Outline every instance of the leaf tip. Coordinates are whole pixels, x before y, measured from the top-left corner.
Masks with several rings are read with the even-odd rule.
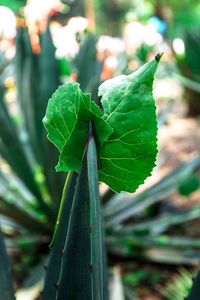
[[[162,53],[158,53],[155,57],[155,59],[158,63],[162,57],[164,53],[165,52],[160,52]]]

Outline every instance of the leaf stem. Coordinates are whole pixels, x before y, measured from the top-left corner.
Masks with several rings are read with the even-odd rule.
[[[50,244],[49,247],[52,248],[55,243],[56,239],[59,226],[62,212],[64,204],[65,199],[66,191],[67,186],[72,173],[73,172],[69,172],[67,175],[65,183],[63,189],[61,198],[60,205],[57,218],[54,231],[52,239]]]

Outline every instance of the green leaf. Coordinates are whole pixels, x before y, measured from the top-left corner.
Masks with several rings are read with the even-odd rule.
[[[107,273],[105,259],[102,227],[100,202],[98,188],[97,154],[94,140],[91,136],[88,146],[84,152],[84,156],[82,161],[80,174],[72,173],[67,185],[66,196],[61,213],[60,224],[58,228],[58,233],[53,246],[46,276],[44,290],[42,294],[42,299],[46,300],[65,299],[77,299],[98,300],[108,300],[107,291]]]
[[[56,171],[79,171],[88,134],[88,128],[89,120],[93,120],[97,143],[100,146],[106,141],[112,132],[112,128],[108,125],[102,117],[103,115],[98,107],[91,99],[89,94],[84,94],[80,89],[78,83],[67,83],[66,85],[59,87],[50,100],[47,109],[45,118],[43,120],[45,126],[48,132],[48,138],[60,150],[60,156],[58,164],[56,167]]]
[[[48,132],[48,138],[59,150],[61,152],[64,145],[71,135],[75,126],[78,117],[78,113],[80,104],[80,97],[78,91],[78,84],[70,85],[72,84],[67,84],[67,85],[59,87],[53,95],[48,104],[46,114],[43,120],[44,125]],[[67,122],[68,119],[71,122]]]
[[[115,131],[99,150],[100,160],[100,180],[108,184],[114,191],[118,192],[123,191],[134,192],[139,185],[143,183],[146,178],[150,175],[155,162],[157,151],[157,133],[156,110],[152,92],[152,87],[154,76],[160,56],[153,60],[142,67],[137,71],[128,76],[119,76],[103,83],[99,88],[99,96],[102,96],[102,103],[104,110],[104,119]]]
[[[95,143],[93,136],[91,137],[88,144],[87,157],[88,179],[89,192],[90,204],[90,213],[91,235],[91,265],[93,266],[92,271],[92,289],[93,293],[92,295],[92,299],[101,299],[105,300],[108,299],[107,280],[106,257],[105,252],[105,245],[103,229],[102,222],[102,216],[100,202],[98,183],[97,151]]]
[[[97,146],[100,162],[99,176],[101,181],[107,183],[115,192],[125,191],[134,192],[137,187],[150,175],[155,163],[157,151],[156,137],[157,133],[157,127],[155,105],[152,93],[152,87],[154,75],[161,56],[159,54],[155,59],[145,65],[136,72],[128,76],[121,76],[107,81],[100,86],[98,95],[102,96],[102,103],[104,110],[104,116],[99,108],[91,99],[90,94],[84,94],[80,89],[78,84],[69,83],[59,88],[53,95],[49,102],[44,120],[44,124],[48,132],[48,137],[60,151],[59,163],[56,167],[56,171],[80,171],[81,162],[88,133],[88,125],[90,120],[93,122],[95,139]]]
[[[80,50],[78,54],[75,58],[74,60],[74,64],[77,70],[78,76],[77,80],[80,84],[81,89],[85,92],[85,91],[89,92],[93,92],[96,87],[98,87],[100,80],[100,75],[102,70],[102,66],[101,62],[97,59],[97,45],[98,39],[95,35],[91,33],[87,33],[83,39],[80,45]]]
[[[65,244],[65,239],[67,235],[70,216],[76,185],[78,173],[70,173],[69,179],[66,188],[65,199],[60,220],[60,224],[58,228],[58,232],[56,240],[51,252],[50,256],[46,275],[45,279],[44,288],[41,299],[44,300],[48,299],[49,300],[55,300],[58,292],[57,285],[59,280],[63,262],[63,257],[62,252],[64,248]]]
[[[36,183],[34,177],[33,171],[24,148],[20,140],[16,129],[12,119],[8,112],[8,110],[2,95],[0,98],[0,122],[3,126],[0,126],[0,153],[9,164],[13,170],[20,178],[37,198],[43,208],[44,204],[40,192]],[[15,147],[12,146],[15,145]]]

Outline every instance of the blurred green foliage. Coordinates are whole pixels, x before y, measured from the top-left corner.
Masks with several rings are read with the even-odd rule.
[[[168,285],[167,287],[162,290],[162,294],[164,295],[166,300],[181,300],[186,299],[191,289],[192,285],[192,273],[194,273],[195,272],[191,272],[186,269],[181,269],[178,274],[174,277]],[[195,298],[191,298],[191,300],[197,300]]]
[[[17,0],[19,1],[13,0],[0,0],[0,5],[5,6],[9,8],[15,12],[17,12],[15,13],[19,12],[20,8],[24,6],[25,6],[26,2],[26,0]]]
[[[192,175],[190,176],[179,183],[179,185],[178,190],[180,194],[184,196],[188,196],[199,189],[200,187],[200,182],[199,178],[195,175]]]
[[[111,1],[103,0],[96,0],[95,2],[97,18],[97,28],[98,28],[100,32],[107,32],[107,34],[109,34],[113,36],[118,36],[121,32],[122,27],[126,14],[132,6],[132,4],[133,4],[131,0],[109,0]]]

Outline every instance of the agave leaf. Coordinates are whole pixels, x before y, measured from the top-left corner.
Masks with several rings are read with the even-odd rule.
[[[97,59],[97,51],[96,46],[97,40],[97,36],[94,35],[90,33],[89,32],[81,44],[80,46],[80,50],[74,61],[74,63],[77,69],[78,76],[77,80],[80,84],[81,89],[85,92],[91,92],[93,97],[95,89],[97,89],[98,84],[100,84],[100,76],[102,69],[102,63],[98,60]]]
[[[168,248],[162,249],[154,247],[146,250],[142,253],[142,256],[146,259],[153,262],[160,263],[164,263],[174,265],[189,265],[198,266],[200,262],[199,250],[193,251],[195,250],[188,249],[186,250],[182,249],[182,251],[174,249]]]
[[[105,262],[105,251],[103,245],[103,239],[99,198],[98,192],[97,167],[97,161],[96,148],[92,137],[89,142],[88,149],[85,153],[82,163],[81,169],[75,189],[74,185],[74,181],[69,182],[69,189],[74,188],[71,192],[67,194],[70,199],[66,199],[61,214],[60,224],[54,246],[53,245],[50,261],[47,270],[47,275],[42,299],[78,299],[82,298],[87,299],[107,299],[107,286]]]
[[[87,168],[85,168],[86,158],[84,161],[84,167],[79,176],[75,192],[70,193],[70,199],[66,199],[62,212],[61,218],[56,241],[52,249],[52,251],[49,264],[47,268],[47,277],[46,277],[44,290],[42,294],[42,299],[46,300],[47,299],[52,300],[65,298],[74,299],[84,298],[90,300],[92,291],[91,287],[90,262],[90,235],[89,231],[90,223],[90,216],[88,196],[87,173]],[[72,180],[69,186],[74,183]]]
[[[5,194],[4,196],[0,195],[0,213],[11,218],[16,222],[21,225],[34,231],[35,232],[42,232],[45,234],[49,233],[52,229],[44,223],[43,223],[39,220],[38,220],[19,207],[14,204],[14,200],[20,202],[21,199],[17,197],[19,196],[9,194],[9,199],[10,201],[12,196],[12,203],[7,202],[6,199]]]
[[[46,180],[46,184],[48,188],[49,193],[54,201],[55,205],[59,205],[59,199],[60,199],[65,178],[65,174],[61,173],[55,173],[54,170],[58,155],[58,151],[48,140],[44,131],[45,130],[41,121],[44,116],[46,109],[48,101],[52,94],[58,87],[61,84],[59,70],[58,61],[56,60],[55,53],[56,50],[52,40],[49,27],[48,26],[46,32],[40,34],[41,53],[39,57],[39,63],[40,79],[38,79],[40,88],[40,99],[37,100],[39,113],[41,114],[37,114],[37,107],[36,110],[35,115],[38,116],[37,128],[37,132],[38,140],[41,140],[41,149],[43,164],[42,164]],[[52,75],[47,77],[47,74],[51,74]]]
[[[188,249],[195,248],[200,248],[200,240],[198,239],[191,238],[179,236],[173,236],[171,237],[167,235],[153,236],[139,236],[135,235],[125,236],[116,236],[114,235],[111,237],[108,236],[108,239],[109,243],[116,243],[129,246],[130,247],[140,247],[144,248],[153,247],[161,247],[159,248],[168,247],[173,247],[177,249],[180,248]]]
[[[46,223],[46,216],[41,214],[41,211],[38,210],[38,206],[37,199],[32,198],[32,194],[28,193],[23,184],[19,181],[13,181],[13,178],[7,174],[2,174],[0,171],[0,212],[9,217],[13,218],[17,223],[29,228],[37,232],[38,230],[42,232],[47,233],[51,230],[50,226]]]
[[[90,202],[90,214],[91,236],[91,250],[92,278],[92,282],[93,286],[92,288],[93,294],[92,299],[100,299],[104,300],[108,299],[107,282],[106,257],[104,245],[105,244],[103,231],[102,224],[102,214],[101,212],[100,201],[98,183],[98,178],[97,155],[95,142],[93,137],[91,137],[88,146],[87,157],[88,179],[89,190]]]
[[[63,250],[64,254],[63,259],[63,273],[60,277],[60,282],[58,288],[58,298],[80,299],[81,297],[87,299],[107,299],[107,291],[105,275],[105,269],[104,265],[105,261],[103,245],[103,240],[98,191],[97,170],[97,159],[95,146],[93,138],[89,141],[88,150],[83,159],[82,168],[80,173],[72,206],[72,212],[69,221],[69,228],[65,246]]]
[[[41,143],[37,142],[36,123],[38,119],[39,112],[36,113],[36,106],[38,109],[37,101],[41,102],[40,95],[40,85],[39,87],[40,77],[38,63],[38,55],[32,53],[31,45],[28,30],[29,29],[24,27],[18,29],[18,33],[16,39],[17,54],[15,58],[15,64],[17,87],[18,95],[18,99],[22,113],[24,122],[25,128],[28,134],[30,144],[34,152],[35,159],[41,163],[41,159],[40,146]],[[41,124],[42,117],[40,121]]]
[[[163,248],[155,247],[149,247],[141,252],[141,248],[136,249],[132,247],[128,247],[125,245],[119,245],[116,241],[116,244],[112,243],[109,244],[109,252],[120,257],[125,258],[136,258],[140,260],[158,263],[158,264],[179,265],[198,266],[200,262],[199,248],[198,250],[186,249],[187,250],[183,249],[182,250],[168,247]]]
[[[30,166],[29,162],[17,134],[16,129],[11,118],[8,113],[7,109],[4,102],[2,98],[0,98],[0,122],[2,125],[0,128],[0,147],[1,153],[10,165],[15,173],[20,177],[33,194],[37,196],[39,201],[42,203],[41,196],[36,183],[34,179],[33,171]],[[12,146],[15,145],[15,147]]]
[[[42,119],[45,113],[48,101],[52,94],[58,87],[61,83],[59,77],[59,73],[58,62],[55,57],[55,53],[56,49],[53,43],[49,27],[47,27],[46,31],[41,34],[40,37],[41,53],[38,58],[39,62],[38,64],[40,77],[39,88],[40,86],[40,97],[41,98],[37,99],[35,110],[35,117],[37,118],[35,121],[37,133],[38,141],[42,141],[44,132],[44,128],[42,123]],[[47,74],[52,74],[49,76],[47,81]]]
[[[56,297],[59,299],[79,299],[84,298],[90,300],[92,296],[91,280],[90,259],[90,208],[88,194],[89,196],[87,177],[87,161],[84,159],[81,171],[78,179],[73,201],[72,204],[68,222],[68,228],[64,240],[64,244],[61,250],[62,258],[58,281],[56,283]]]
[[[173,74],[173,75],[184,87],[194,91],[198,93],[200,93],[200,86],[199,82],[193,80],[185,77],[179,74]]]
[[[43,147],[43,143],[46,142],[43,133],[44,131],[42,123],[42,119],[44,115],[49,97],[50,97],[53,92],[60,84],[58,68],[58,64],[55,58],[55,50],[48,26],[46,31],[40,35],[40,40],[41,52],[39,55],[32,52],[29,36],[27,28],[21,28],[18,30],[17,41],[17,53],[15,61],[16,63],[16,72],[18,95],[22,110],[26,129],[29,135],[30,141],[38,162],[42,163],[44,158]],[[52,74],[48,78],[47,74]]]
[[[190,210],[177,213],[166,213],[157,217],[137,223],[137,224],[124,225],[122,228],[118,229],[119,228],[113,228],[117,231],[116,232],[124,236],[125,235],[142,232],[144,233],[145,232],[150,234],[155,235],[159,234],[165,231],[170,227],[174,225],[178,225],[186,222],[191,220],[198,219],[200,216],[200,208],[196,207],[191,209]]]
[[[130,217],[137,214],[141,213],[144,209],[157,202],[163,200],[172,195],[176,191],[177,187],[179,181],[185,178],[200,166],[200,155],[198,154],[190,161],[183,164],[179,166],[169,174],[167,175],[157,183],[148,189],[134,196],[126,194],[127,195],[122,194],[114,196],[106,205],[104,211],[106,226],[112,226],[120,223],[126,220]]]
[[[0,258],[1,256],[0,263],[0,299],[5,300],[13,300],[15,299],[14,292],[12,284],[11,268],[10,264],[6,251],[6,249],[3,237],[1,233],[0,234]]]
[[[73,200],[76,184],[77,178],[77,174],[74,173],[70,175],[68,184],[66,188],[65,200],[61,216],[60,223],[58,230],[56,241],[51,251],[50,257],[48,265],[47,270],[45,281],[44,289],[42,293],[42,300],[55,300],[57,292],[57,283],[59,280],[60,274],[60,270],[63,263],[63,259],[62,252],[64,248],[65,240],[63,237],[66,237],[67,234],[69,218]]]
[[[58,63],[55,57],[55,48],[53,44],[50,32],[48,26],[46,31],[40,35],[40,39],[41,53],[38,55],[32,53],[29,36],[27,28],[23,28],[19,27],[17,30],[16,43],[15,71],[17,84],[18,100],[20,104],[25,130],[28,134],[28,144],[26,145],[32,153],[33,160],[39,162],[42,167],[45,177],[45,182],[42,184],[47,186],[49,194],[54,201],[54,206],[57,207],[61,195],[64,178],[63,174],[55,174],[54,168],[58,155],[58,151],[52,146],[44,133],[44,129],[42,121],[47,105],[48,99],[60,83],[59,76]],[[51,73],[51,76],[46,75]]]

